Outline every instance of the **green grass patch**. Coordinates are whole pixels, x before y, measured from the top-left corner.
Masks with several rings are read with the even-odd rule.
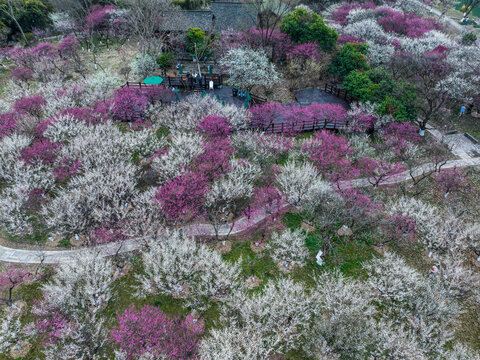
[[[325,260],[325,269],[338,269],[346,276],[351,276],[355,278],[361,278],[366,276],[366,272],[362,269],[362,264],[366,261],[373,259],[376,255],[376,254],[372,247],[360,242],[352,241],[347,243],[335,246]]]
[[[303,219],[302,215],[298,213],[287,212],[283,217],[282,222],[289,228],[293,229],[300,228],[302,223]]]

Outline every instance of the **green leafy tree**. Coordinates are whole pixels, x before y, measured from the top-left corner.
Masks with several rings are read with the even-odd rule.
[[[189,28],[186,35],[187,43],[187,51],[196,59],[199,73],[201,76],[200,62],[211,55],[211,48],[210,46],[212,42],[211,36],[204,31],[198,28]]]
[[[0,22],[10,29],[10,37],[20,33],[25,43],[28,43],[28,37],[26,33],[30,32],[35,28],[43,29],[50,24],[49,14],[52,12],[53,8],[52,4],[46,0],[0,0]]]
[[[336,55],[333,60],[330,69],[330,73],[337,74],[343,77],[347,75],[354,70],[368,70],[368,66],[367,62],[366,55],[368,51],[368,45],[364,44],[351,43],[347,43],[340,49]]]
[[[156,60],[156,61],[159,66],[164,72],[169,68],[171,67],[175,58],[174,54],[170,52],[166,52],[159,54]]]
[[[390,114],[400,121],[414,121],[417,117],[417,112],[415,104],[417,100],[417,95],[414,86],[403,81],[395,82],[390,74],[381,68],[377,68],[367,71],[359,70],[351,71],[344,79],[344,89],[354,98],[362,102],[371,102],[379,105],[379,114]]]
[[[280,28],[282,32],[290,36],[291,40],[295,43],[317,42],[321,49],[325,51],[331,51],[334,49],[338,36],[337,32],[326,25],[320,15],[304,8],[297,8],[296,10],[284,17],[281,23]]]

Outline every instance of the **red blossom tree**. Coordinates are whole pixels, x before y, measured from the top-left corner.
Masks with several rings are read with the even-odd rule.
[[[305,142],[301,149],[302,152],[306,153],[315,164],[323,176],[335,181],[352,177],[357,175],[358,173],[355,168],[351,165],[351,159],[354,153],[353,149],[350,148],[348,142],[345,138],[324,130],[320,132],[315,132],[315,137]]]
[[[148,305],[136,310],[133,304],[121,314],[117,314],[118,325],[113,328],[111,332],[111,336],[113,341],[125,355],[127,360],[137,359],[143,354],[148,353],[154,356],[176,360],[197,359],[196,353],[199,340],[199,333],[198,329],[193,329],[177,317],[168,315],[152,306]]]
[[[399,174],[406,169],[400,164],[392,164],[383,160],[378,160],[368,157],[364,157],[359,159],[357,163],[357,167],[362,175],[368,177],[369,183],[376,187],[385,182],[393,176]]]
[[[15,103],[14,108],[15,111],[22,114],[28,114],[35,117],[40,118],[42,114],[42,110],[45,105],[47,105],[47,101],[40,95],[35,95],[29,97],[25,96],[21,98]]]
[[[4,272],[0,273],[0,291],[9,293],[6,298],[1,299],[9,304],[12,304],[12,300],[13,290],[30,279],[32,278],[32,274],[25,270],[19,268],[11,264]]]
[[[229,161],[235,151],[235,150],[231,145],[231,140],[227,138],[222,139],[216,139],[208,141],[204,144],[204,151],[195,158],[193,162],[193,166],[198,173],[204,178],[210,181],[223,175],[230,170]]]
[[[200,121],[198,127],[199,131],[209,137],[226,137],[232,132],[233,128],[230,124],[230,122],[228,118],[221,117],[216,115],[209,115]]]
[[[10,134],[16,127],[16,118],[15,114],[11,112],[12,113],[8,113],[0,114],[0,138],[1,138]]]
[[[207,190],[207,183],[205,179],[201,174],[189,171],[168,181],[158,188],[155,200],[162,204],[162,213],[168,220],[174,223],[180,222],[188,217],[194,217],[199,214],[203,204],[203,197]]]
[[[48,139],[35,140],[29,147],[23,149],[21,153],[21,157],[27,164],[33,165],[38,162],[41,162],[45,164],[53,164],[57,156],[57,150],[61,145],[58,143],[53,143]]]

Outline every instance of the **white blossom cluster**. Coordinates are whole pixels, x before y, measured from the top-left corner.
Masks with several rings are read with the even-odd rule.
[[[224,106],[213,96],[202,96],[197,94],[193,94],[183,99],[179,102],[170,106],[162,106],[159,110],[155,106],[150,109],[151,117],[158,125],[166,127],[176,132],[196,132],[198,124],[202,119],[209,115],[215,115],[229,119],[232,126],[237,129],[244,129],[247,124],[246,113],[241,109],[235,105],[227,104]]]
[[[304,206],[315,201],[326,193],[331,193],[331,187],[329,183],[321,179],[321,175],[317,171],[314,166],[308,163],[298,164],[294,161],[288,161],[281,169],[280,173],[277,176],[276,180],[282,193],[285,195],[287,202],[295,206],[300,207]]]
[[[113,289],[114,275],[112,262],[94,251],[85,250],[81,255],[73,259],[73,261],[61,265],[50,282],[42,285],[43,299],[32,311],[38,316],[50,316],[52,312],[56,312],[65,318],[66,322],[63,327],[56,332],[57,340],[46,346],[43,350],[46,359],[99,359],[105,356],[106,346],[109,340],[108,333],[104,324],[104,318],[100,313],[105,307],[113,295]]]
[[[143,296],[149,293],[156,292],[183,298],[186,303],[199,310],[204,309],[208,300],[224,301],[231,296],[232,292],[244,288],[240,278],[240,263],[231,264],[224,261],[219,253],[202,244],[198,244],[193,238],[183,235],[176,231],[166,231],[160,238],[148,242],[148,251],[142,254],[145,269],[144,274],[137,276],[139,283],[138,295]]]
[[[292,231],[288,229],[279,234],[275,232],[272,235],[271,240],[267,243],[267,247],[271,253],[272,259],[277,263],[284,264],[285,268],[292,266],[304,266],[309,255],[308,249],[307,249],[305,244],[306,236],[299,229]]]

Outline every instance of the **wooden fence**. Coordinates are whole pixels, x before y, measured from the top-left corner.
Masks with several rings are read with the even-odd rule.
[[[255,130],[259,130],[269,134],[278,133],[276,134],[285,133],[290,134],[324,129],[333,130],[339,130],[344,129],[347,124],[346,120],[333,121],[326,119],[321,120],[307,119],[299,121],[297,120],[293,121],[275,122],[263,126],[253,125],[252,124],[251,129]]]
[[[326,82],[324,89],[325,92],[330,93],[338,97],[343,99],[349,103],[355,100],[354,98],[349,95],[348,94],[343,88],[340,88],[332,84],[327,84]]]

